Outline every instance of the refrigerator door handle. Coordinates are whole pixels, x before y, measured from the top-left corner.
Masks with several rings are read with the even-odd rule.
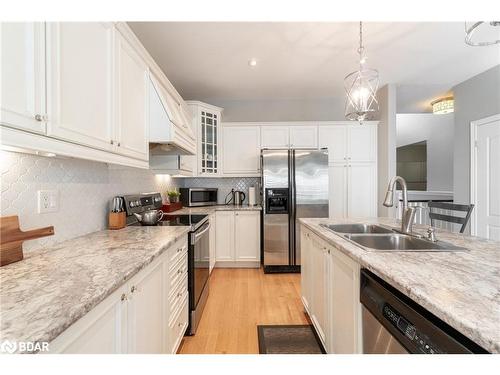
[[[291,179],[290,177],[291,197],[291,201],[290,224],[290,260],[290,265],[296,265],[296,239],[295,235],[296,227],[296,196],[295,163],[295,150],[290,150],[290,161],[291,159],[290,171]]]

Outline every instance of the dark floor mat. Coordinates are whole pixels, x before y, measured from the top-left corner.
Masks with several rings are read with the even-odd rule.
[[[259,350],[259,354],[325,354],[325,351],[312,325],[257,325],[258,332]]]

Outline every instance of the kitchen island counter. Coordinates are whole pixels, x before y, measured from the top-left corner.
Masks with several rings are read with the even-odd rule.
[[[439,318],[490,352],[500,353],[500,244],[493,241],[449,232],[436,229],[437,239],[468,249],[468,251],[454,252],[381,252],[366,250],[324,227],[320,224],[361,223],[380,224],[398,229],[400,225],[396,220],[387,218],[367,219],[300,219],[301,223],[331,245],[378,276]],[[415,225],[414,231],[423,235],[427,227]]]

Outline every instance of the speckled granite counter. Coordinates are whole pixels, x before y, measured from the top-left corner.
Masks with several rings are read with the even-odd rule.
[[[312,230],[329,243],[377,275],[438,317],[490,352],[500,353],[500,243],[479,238],[456,234],[440,230],[436,231],[438,239],[469,249],[465,252],[399,252],[395,253],[368,251],[357,246],[325,228],[320,226],[321,223],[329,224],[353,222],[368,223],[376,223],[399,228],[398,224],[395,220],[387,218],[365,220],[300,219],[301,223]],[[427,226],[414,226],[415,232],[424,233]]]
[[[233,205],[214,205],[216,206],[193,207],[184,207],[180,210],[168,214],[210,214],[216,211],[239,211],[244,210],[257,211],[261,211],[262,207],[259,205],[256,206],[242,205],[237,206]]]
[[[0,343],[4,340],[40,342],[51,341],[72,324],[84,315],[183,236],[187,235],[190,227],[129,227],[116,231],[100,231],[63,242],[55,246],[27,254],[24,260],[0,268]]]

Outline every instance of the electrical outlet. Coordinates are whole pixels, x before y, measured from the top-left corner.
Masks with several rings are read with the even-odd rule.
[[[48,213],[55,212],[59,211],[59,192],[56,190],[38,190],[38,213]]]

